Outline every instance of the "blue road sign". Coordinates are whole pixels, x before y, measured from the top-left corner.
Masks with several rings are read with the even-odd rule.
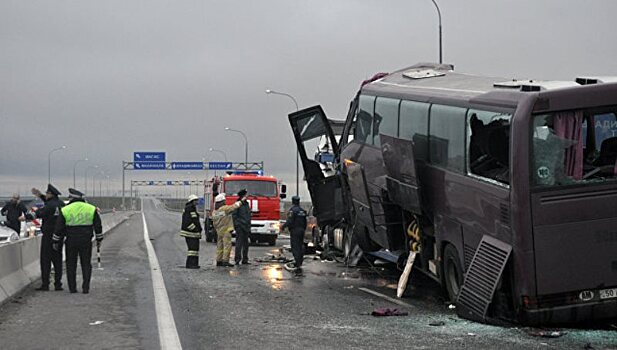
[[[173,185],[173,181],[167,181],[167,185]]]
[[[134,165],[134,170],[165,170],[166,168],[166,163],[164,162],[135,162]]]
[[[190,185],[190,181],[183,181],[184,185]]]
[[[172,162],[171,165],[171,169],[174,170],[203,170],[204,166],[203,162]]]
[[[164,152],[134,152],[134,162],[165,162],[166,160],[166,153]]]
[[[208,165],[208,169],[211,170],[228,170],[232,169],[232,163],[230,162],[209,162]]]

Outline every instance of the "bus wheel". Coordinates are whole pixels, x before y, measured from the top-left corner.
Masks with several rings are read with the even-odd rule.
[[[459,257],[456,249],[453,245],[449,244],[444,248],[443,261],[443,269],[445,286],[450,302],[455,302],[458,296],[463,280],[463,271],[460,265]]]

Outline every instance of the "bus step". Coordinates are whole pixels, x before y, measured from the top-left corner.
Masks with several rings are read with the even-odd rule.
[[[482,322],[486,321],[486,314],[496,288],[512,250],[511,246],[489,236],[485,235],[482,239],[476,250],[466,275],[457,300],[457,311],[460,316],[469,319]]]

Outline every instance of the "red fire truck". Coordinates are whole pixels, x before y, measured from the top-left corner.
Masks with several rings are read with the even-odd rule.
[[[204,211],[206,238],[208,242],[216,241],[216,233],[212,225],[211,216],[214,206],[214,198],[220,193],[226,193],[226,204],[232,204],[238,200],[237,193],[242,189],[246,189],[248,193],[248,199],[252,213],[250,243],[267,243],[271,246],[275,245],[280,229],[280,199],[286,197],[286,185],[279,186],[277,179],[272,176],[265,176],[255,172],[243,172],[232,172],[224,176],[215,176],[204,184]]]

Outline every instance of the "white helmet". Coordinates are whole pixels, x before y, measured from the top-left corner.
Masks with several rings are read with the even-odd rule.
[[[188,198],[187,202],[191,202],[195,200],[198,200],[199,198],[199,197],[193,194],[191,194]]]
[[[224,193],[222,193],[218,194],[215,198],[215,202],[218,202],[225,201],[226,197]]]

